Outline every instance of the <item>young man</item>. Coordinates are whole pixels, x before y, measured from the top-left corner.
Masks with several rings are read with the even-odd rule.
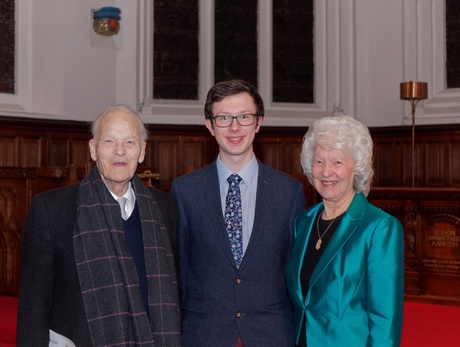
[[[50,191],[37,195],[31,203],[24,226],[22,246],[22,266],[18,315],[17,346],[49,346],[52,339],[57,345],[99,346],[180,346],[180,308],[174,256],[176,239],[176,208],[172,199],[157,189],[145,186],[135,173],[138,166],[144,159],[148,134],[142,121],[134,111],[124,106],[117,106],[108,109],[92,125],[93,139],[89,141],[90,154],[96,165],[79,184]]]
[[[227,347],[294,346],[292,311],[285,284],[284,269],[290,252],[293,220],[296,214],[304,209],[305,199],[301,183],[281,172],[268,167],[257,160],[253,151],[253,141],[262,124],[264,113],[263,101],[255,88],[246,81],[233,80],[217,83],[208,93],[205,108],[206,126],[219,145],[219,156],[213,163],[174,180],[171,193],[178,203],[180,261],[182,280],[182,302],[183,308],[182,347],[198,346]]]

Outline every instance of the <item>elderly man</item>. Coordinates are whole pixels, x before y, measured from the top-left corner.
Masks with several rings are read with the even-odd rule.
[[[144,160],[148,132],[138,115],[128,107],[117,105],[106,110],[92,125],[92,138],[89,143],[91,157],[97,164],[79,184],[50,191],[37,195],[30,205],[23,232],[21,281],[19,298],[17,346],[47,346],[60,341],[78,346],[180,346],[180,315],[176,269],[176,206],[165,193],[151,187],[146,187],[135,174],[138,164]]]

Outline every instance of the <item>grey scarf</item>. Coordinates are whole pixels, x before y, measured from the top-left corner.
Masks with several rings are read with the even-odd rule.
[[[148,293],[150,322],[146,314],[140,293],[136,267],[126,245],[120,209],[103,182],[97,168],[95,166],[80,184],[78,207],[78,221],[74,234],[74,249],[79,279],[87,318],[94,346],[163,346],[173,347],[180,346],[180,314],[177,283],[172,247],[159,206],[141,180],[135,175],[132,182],[138,203],[142,227],[146,267],[148,280]]]

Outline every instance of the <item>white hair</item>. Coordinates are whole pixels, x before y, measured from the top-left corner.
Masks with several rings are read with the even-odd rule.
[[[305,174],[311,184],[313,185],[312,169],[313,165],[315,146],[319,145],[328,150],[341,150],[353,160],[355,173],[356,173],[353,186],[355,192],[362,192],[366,197],[369,193],[374,171],[372,166],[373,158],[373,142],[368,128],[363,124],[351,117],[344,115],[345,116],[325,117],[317,120],[308,130],[304,137],[302,147],[301,156],[301,164]]]

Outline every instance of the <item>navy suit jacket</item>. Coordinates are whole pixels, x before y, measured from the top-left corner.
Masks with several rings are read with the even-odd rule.
[[[292,228],[294,216],[305,208],[305,200],[302,183],[285,174],[259,162],[259,169],[254,224],[250,241],[239,269],[235,266],[224,224],[216,163],[215,160],[212,164],[180,177],[173,181],[171,193],[177,202],[179,218],[179,249],[182,280],[182,294],[183,314],[182,333],[183,347],[195,346],[234,347],[239,334],[245,347],[294,346],[294,335],[292,309],[287,292],[284,273],[292,245]]]

